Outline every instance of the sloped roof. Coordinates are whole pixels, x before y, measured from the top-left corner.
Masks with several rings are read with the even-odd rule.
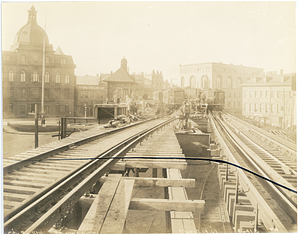
[[[64,54],[61,49],[59,45],[57,49],[55,52],[56,55],[64,55]]]
[[[120,68],[114,73],[109,77],[102,81],[109,82],[118,82],[131,83],[135,83],[131,77],[130,76],[128,72],[121,67],[122,68]]]

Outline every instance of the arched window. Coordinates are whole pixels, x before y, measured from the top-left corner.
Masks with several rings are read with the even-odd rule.
[[[220,76],[218,76],[216,80],[217,82],[216,86],[217,88],[221,88],[222,86],[222,80]]]
[[[49,83],[50,81],[50,77],[49,72],[46,72],[45,75],[45,83]]]
[[[190,79],[190,87],[191,87],[195,88],[196,86],[196,79],[193,75]]]
[[[208,88],[208,80],[207,76],[203,76],[202,79],[202,87],[204,88]]]
[[[227,79],[227,88],[232,88],[232,79],[233,78],[229,77]]]
[[[69,83],[70,81],[69,77],[69,73],[66,73],[65,76],[65,83]]]
[[[184,87],[184,83],[185,83],[184,77],[181,77],[181,87]]]
[[[236,82],[237,86],[235,87],[239,88],[241,86],[242,82],[242,81],[241,77],[238,77]]]
[[[9,82],[13,82],[14,80],[14,73],[11,69],[9,72]]]
[[[25,71],[22,71],[21,74],[21,82],[25,82],[26,76],[26,75]]]
[[[34,71],[32,75],[32,82],[38,82],[38,72],[36,71]]]
[[[60,73],[57,73],[56,76],[56,83],[60,83]]]

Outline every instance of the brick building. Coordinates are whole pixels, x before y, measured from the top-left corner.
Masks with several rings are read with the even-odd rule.
[[[22,117],[29,117],[28,112],[34,112],[34,106],[37,102],[40,113],[41,109],[43,64],[43,46],[45,43],[45,74],[44,79],[45,83],[44,94],[44,107],[46,116],[54,117],[69,116],[74,114],[74,94],[75,78],[74,71],[76,67],[71,56],[65,55],[59,47],[54,51],[46,33],[37,23],[37,13],[33,5],[28,12],[28,23],[20,29],[17,33],[10,51],[2,51],[2,77],[3,99],[3,118]]]
[[[260,75],[263,73],[263,69],[261,68],[248,67],[240,65],[227,64],[219,63],[201,63],[197,64],[180,65],[180,81],[181,87],[186,88],[191,92],[192,89],[196,96],[196,89],[209,88],[214,89],[216,88],[225,90],[225,110],[232,112],[238,113],[242,113],[242,89],[241,85],[247,81]]]
[[[256,77],[247,81],[246,83],[242,84],[243,96],[243,115],[247,117],[252,118],[257,121],[286,129],[287,130],[292,127],[297,125],[296,110],[296,74],[278,74],[275,72],[270,72],[265,75]]]
[[[98,104],[102,104],[106,102],[107,96],[107,83],[102,81],[101,76],[97,75],[95,78],[95,76],[91,76],[85,75],[87,76],[77,76],[76,78],[75,95],[75,116],[77,117],[81,117],[85,116],[85,110],[86,112],[87,117],[89,117],[93,116],[93,113],[94,105]]]

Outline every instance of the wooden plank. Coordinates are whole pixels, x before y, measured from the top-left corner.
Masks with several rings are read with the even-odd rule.
[[[194,188],[195,186],[195,179],[177,179],[159,178],[152,178],[134,177],[125,177],[122,179],[134,179],[135,181],[135,185],[140,186],[149,186],[168,187],[177,187]]]
[[[126,168],[178,168],[182,170],[185,170],[187,167],[187,163],[185,162],[171,162],[167,161],[163,162],[153,162],[153,160],[145,161],[147,160],[138,161],[140,160],[126,160]]]
[[[206,203],[202,200],[179,200],[157,199],[137,198],[133,198],[130,203],[129,209],[138,210],[146,210],[167,211],[175,211],[173,210],[184,212],[184,211],[189,212],[187,211],[193,212],[202,213],[204,209],[204,204]]]
[[[109,174],[99,192],[97,197],[93,203],[78,230],[78,233],[87,233],[85,232],[99,233],[110,206],[115,195],[115,193],[122,177],[122,175],[120,174]]]
[[[130,199],[132,194],[134,184],[134,180],[121,180],[120,185],[119,185],[114,199],[109,210],[102,227],[100,231],[100,233],[107,234],[111,233],[114,234],[122,234],[126,219],[127,215],[128,208],[130,203]]]

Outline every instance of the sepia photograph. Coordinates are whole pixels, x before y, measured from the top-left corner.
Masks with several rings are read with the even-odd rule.
[[[20,2],[1,1],[2,63],[2,177],[1,234],[95,234],[202,233],[297,233],[297,108],[296,85],[296,1],[47,1]]]

